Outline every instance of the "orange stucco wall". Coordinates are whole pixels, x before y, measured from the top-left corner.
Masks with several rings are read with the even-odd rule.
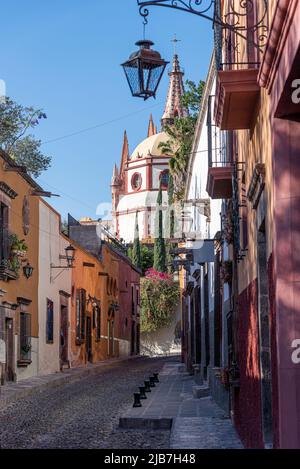
[[[39,198],[31,195],[33,188],[20,174],[4,170],[5,161],[0,156],[0,181],[4,182],[18,194],[15,199],[11,199],[6,196],[0,191],[0,195],[4,203],[6,202],[9,207],[9,231],[17,235],[20,239],[24,239],[28,247],[27,260],[34,268],[33,274],[31,278],[27,280],[21,268],[19,279],[7,282],[0,280],[0,289],[7,291],[1,300],[12,304],[17,304],[17,298],[22,297],[32,301],[28,309],[32,316],[32,336],[37,338],[38,332],[38,313],[37,309],[38,295],[38,283],[39,271],[38,267],[39,215]],[[30,219],[30,226],[28,236],[23,233],[23,218],[22,214],[24,196],[28,196]],[[18,328],[18,314],[16,314],[16,326],[15,331],[17,334]]]
[[[96,330],[92,328],[92,361],[96,362],[110,357],[108,343],[108,313],[111,304],[119,302],[118,283],[118,257],[112,254],[108,248],[104,246],[102,252],[102,262],[98,260],[79,246],[72,242],[76,249],[76,256],[75,267],[72,273],[71,324],[70,360],[73,367],[87,363],[86,345],[86,341],[80,345],[76,345],[76,289],[82,289],[86,290],[86,296],[96,297],[101,303],[101,337],[100,341],[96,341]],[[92,305],[89,303],[86,309],[86,315],[93,319]],[[114,343],[114,356],[118,356],[119,352],[117,340]],[[108,289],[108,281],[115,282],[116,288]],[[115,330],[115,338],[118,339],[118,329],[116,325]],[[102,274],[109,274],[107,276]],[[117,324],[117,317],[115,321]]]

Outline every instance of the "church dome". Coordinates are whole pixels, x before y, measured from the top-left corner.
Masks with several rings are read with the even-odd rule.
[[[149,137],[139,144],[134,151],[131,156],[130,161],[139,159],[140,158],[144,158],[150,155],[158,157],[164,156],[159,146],[160,143],[168,141],[170,137],[164,131]]]

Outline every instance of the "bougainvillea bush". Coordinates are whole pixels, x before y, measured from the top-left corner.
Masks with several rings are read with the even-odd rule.
[[[141,281],[141,332],[153,332],[171,323],[175,309],[179,300],[179,285],[173,281],[173,275],[156,271],[155,269],[151,269],[146,272],[145,277]]]

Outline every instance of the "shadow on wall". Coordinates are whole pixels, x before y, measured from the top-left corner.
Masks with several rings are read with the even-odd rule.
[[[157,331],[148,333],[141,333],[141,355],[156,356],[161,356],[176,355],[181,354],[181,340],[180,336],[181,328],[181,324],[178,317],[178,313],[181,314],[178,311],[171,324]]]

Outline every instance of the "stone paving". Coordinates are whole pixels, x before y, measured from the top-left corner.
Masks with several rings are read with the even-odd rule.
[[[118,426],[119,418],[126,410],[132,406],[133,396],[138,384],[153,372],[161,370],[166,360],[162,359],[156,359],[138,358],[140,359],[106,364],[87,376],[81,374],[81,378],[55,387],[49,386],[45,388],[36,390],[0,410],[0,448],[23,449],[94,449],[98,448],[113,449],[162,449],[169,448],[170,431],[160,431],[120,430]]]
[[[166,363],[159,377],[160,383],[149,393],[146,401],[142,401],[143,408],[131,408],[120,420],[120,426],[126,428],[168,428],[172,427],[170,443],[170,449],[224,449],[243,448],[230,420],[220,408],[208,397],[197,399],[193,397],[193,388],[195,384],[193,377],[186,373],[182,372],[182,365],[174,363]]]
[[[134,360],[108,362],[86,369],[69,370],[64,373],[31,380],[2,388],[2,406],[7,402],[10,403],[0,410],[0,448],[42,448],[63,448],[149,449],[154,450],[211,448],[242,448],[230,421],[213,401],[208,397],[197,399],[193,397],[193,378],[182,371],[182,365],[175,359],[168,357],[164,359],[142,358]],[[132,409],[133,394],[153,372],[160,372],[160,383],[151,393],[141,409]],[[142,425],[131,428],[120,428],[119,423],[123,416],[139,420]],[[143,425],[148,420],[152,425]],[[160,422],[156,427],[152,422]]]
[[[132,360],[139,360],[141,357],[135,357],[117,358],[110,359],[94,364],[88,364],[87,366],[68,369],[64,369],[64,371],[43,376],[34,377],[22,380],[16,383],[11,382],[5,384],[5,386],[0,386],[0,409],[6,407],[10,404],[20,399],[23,399],[42,391],[56,388],[66,384],[70,384],[92,375],[97,374],[104,368],[116,366],[123,362],[128,362]]]

